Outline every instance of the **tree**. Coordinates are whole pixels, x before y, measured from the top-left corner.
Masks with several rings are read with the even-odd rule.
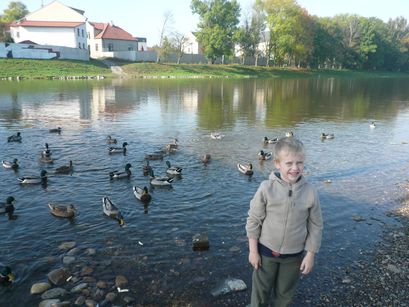
[[[164,14],[163,21],[160,31],[160,36],[159,45],[155,48],[157,53],[157,57],[156,62],[158,63],[160,62],[162,57],[165,57],[165,53],[169,53],[169,39],[167,38],[167,34],[169,31],[173,22],[173,16],[171,12],[167,10]]]
[[[9,27],[9,24],[26,16],[29,12],[26,7],[23,3],[16,1],[17,2],[12,1],[14,2],[10,2],[8,8],[4,10],[4,11],[3,15],[0,15],[0,41],[11,42],[12,40],[9,33],[7,31]]]
[[[178,32],[175,32],[173,35],[171,42],[175,53],[176,53],[177,59],[177,64],[180,64],[180,61],[182,57],[184,54],[184,50],[187,44],[188,40],[188,38],[184,35]]]
[[[219,56],[229,56],[233,53],[235,33],[239,22],[240,12],[240,7],[237,0],[227,1],[229,0],[211,0],[207,1],[197,0],[192,0],[191,7],[193,14],[198,14],[200,18],[196,35],[197,39],[204,46],[204,54],[213,65]]]

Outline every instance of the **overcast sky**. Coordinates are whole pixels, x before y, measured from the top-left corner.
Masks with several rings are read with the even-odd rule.
[[[183,34],[195,30],[198,20],[198,16],[192,14],[190,7],[191,0],[124,0],[112,1],[90,0],[58,0],[62,3],[68,6],[80,9],[85,11],[85,15],[89,21],[104,22],[111,22],[137,37],[143,37],[147,38],[148,46],[152,46],[158,43],[161,26],[163,23],[165,12],[171,12],[173,16],[172,29]],[[402,16],[409,20],[409,0],[297,0],[298,4],[306,9],[312,15],[317,15],[321,17],[331,17],[335,15],[344,13],[355,14],[366,17],[377,17],[385,21],[391,18]],[[20,0],[26,5],[28,10],[32,12],[40,8],[43,3],[45,5],[51,2],[50,0]],[[242,15],[249,11],[254,0],[238,0],[242,9]],[[7,8],[10,1],[4,0],[0,0],[0,12],[2,13]]]

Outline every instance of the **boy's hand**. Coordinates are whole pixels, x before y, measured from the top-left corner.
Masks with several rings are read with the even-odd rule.
[[[309,274],[312,270],[314,263],[314,258],[315,254],[312,252],[308,251],[302,261],[300,268],[301,273],[305,275]]]
[[[254,268],[256,271],[260,266],[261,268],[261,258],[258,252],[250,252],[249,255],[249,261],[250,263]]]

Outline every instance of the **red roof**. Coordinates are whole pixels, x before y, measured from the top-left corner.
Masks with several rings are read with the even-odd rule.
[[[95,38],[98,39],[108,39],[121,40],[136,41],[136,40],[132,35],[121,28],[117,26],[106,23],[105,24],[101,23],[91,23],[97,30],[101,30],[101,32],[96,35]]]
[[[14,27],[19,27],[17,26],[27,27],[59,27],[72,28],[77,27],[85,23],[83,22],[71,22],[51,21],[39,21],[24,20],[20,21],[14,22],[9,26]]]

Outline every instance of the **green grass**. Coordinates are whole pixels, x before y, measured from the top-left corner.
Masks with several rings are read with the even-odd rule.
[[[186,64],[168,64],[146,63],[137,63],[115,60],[109,60],[120,66],[127,75],[132,78],[152,77],[193,78],[275,78],[314,77],[318,76],[329,77],[366,78],[374,77],[378,78],[401,77],[409,77],[409,73],[373,72],[342,70],[313,70],[290,68],[277,68],[260,66],[226,65]],[[92,60],[88,62],[84,61],[64,60],[41,60],[19,59],[0,59],[0,78],[17,77],[29,79],[44,79],[66,77],[77,77],[102,76],[115,78],[110,69],[102,61]]]

